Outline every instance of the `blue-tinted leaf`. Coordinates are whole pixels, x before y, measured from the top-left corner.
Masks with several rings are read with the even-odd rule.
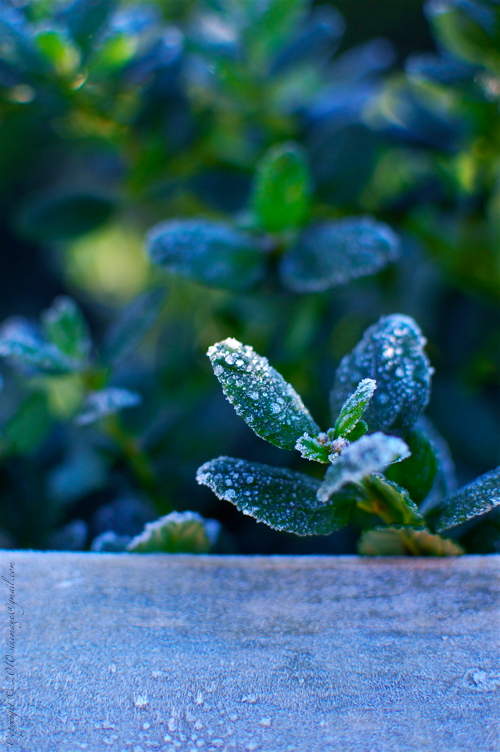
[[[396,235],[388,226],[369,217],[360,217],[316,224],[306,229],[282,258],[280,270],[283,282],[289,288],[298,292],[310,292],[323,291],[336,286],[345,284],[357,278],[375,273],[399,257],[399,241]]]
[[[483,475],[445,499],[434,509],[429,513],[428,517],[434,529],[438,532],[454,527],[478,516],[483,515],[500,505],[500,467],[499,467]]]
[[[317,494],[320,484],[318,480],[289,470],[227,457],[220,457],[203,465],[197,472],[198,483],[209,486],[219,498],[232,502],[243,513],[251,516],[275,529],[302,535],[324,535],[344,526],[349,520],[356,504],[356,491],[343,492],[332,497],[326,505],[318,501]]]
[[[109,415],[117,412],[122,409],[137,406],[141,401],[141,396],[128,390],[114,387],[109,387],[100,391],[92,392],[87,396],[81,413],[77,416],[76,421],[79,425],[86,425]]]
[[[163,290],[155,290],[139,296],[129,305],[117,313],[116,317],[105,334],[103,348],[103,358],[107,361],[115,364],[123,360],[140,342],[157,320],[165,300],[165,294]]]
[[[131,552],[144,553],[164,552],[175,553],[208,553],[215,545],[220,529],[220,523],[215,520],[208,520],[194,512],[187,511],[183,512],[173,512],[154,521],[146,524],[143,532],[132,539],[126,549]]]
[[[292,229],[301,225],[308,214],[310,201],[310,178],[305,155],[299,146],[291,142],[273,146],[264,156],[258,165],[253,189],[252,202],[252,207],[258,222],[263,229],[275,232]]]
[[[244,290],[251,287],[262,278],[264,271],[264,259],[256,243],[251,237],[224,224],[213,221],[192,219],[194,220],[171,220],[155,226],[148,234],[146,244],[151,261],[170,272],[210,286],[233,290]]]
[[[72,551],[79,551],[85,549],[88,532],[88,527],[86,522],[80,519],[75,519],[70,522],[50,535],[46,543],[47,550]]]
[[[412,55],[406,60],[405,69],[408,76],[413,79],[429,81],[444,85],[452,85],[466,80],[470,80],[474,74],[475,68],[453,57],[438,56],[431,53]]]
[[[431,533],[426,530],[418,530],[402,527],[391,527],[365,531],[361,537],[357,547],[359,554],[373,556],[398,556],[409,555],[432,556],[454,556],[464,554],[464,549],[454,541]]]
[[[108,552],[119,553],[127,551],[127,546],[130,542],[130,536],[121,536],[112,531],[107,531],[95,537],[91,545],[90,550],[94,552]]]
[[[331,6],[323,5],[312,10],[301,27],[297,35],[291,42],[278,52],[272,64],[271,75],[281,74],[285,70],[310,61],[317,65],[330,57],[337,47],[345,29],[345,23],[341,13]]]
[[[387,436],[381,433],[375,433],[370,435],[362,437],[348,446],[341,452],[328,470],[318,492],[318,500],[325,502],[347,484],[352,483],[358,483],[373,473],[382,472],[392,463],[408,455],[408,447],[399,437]]]
[[[377,381],[377,389],[364,415],[371,430],[406,429],[411,427],[427,404],[429,398],[432,369],[424,350],[426,341],[414,320],[401,314],[395,314],[381,319],[367,330],[352,352],[343,358],[337,370],[330,398],[333,416],[337,415],[343,404],[362,379],[371,378]]]
[[[109,198],[88,194],[66,195],[37,198],[25,207],[19,219],[20,228],[25,235],[38,241],[49,241],[67,240],[78,237],[95,229],[108,220],[114,208],[113,202]]]
[[[376,382],[372,379],[368,378],[362,380],[358,385],[354,393],[349,396],[342,407],[334,427],[335,437],[341,436],[347,438],[356,427],[364,414],[377,387]]]
[[[48,340],[60,350],[67,357],[78,362],[84,361],[88,356],[91,346],[90,332],[81,310],[72,298],[61,296],[53,302],[51,307],[42,313],[41,318],[42,327]]]
[[[0,357],[6,357],[18,365],[33,369],[41,373],[50,374],[61,374],[73,372],[78,366],[74,361],[70,359],[56,346],[43,340],[39,332],[26,321],[22,319],[11,319],[3,326],[0,336]]]
[[[215,374],[219,380],[226,396],[238,413],[257,435],[284,449],[294,449],[297,441],[306,432],[314,436],[319,433],[319,429],[297,393],[269,363],[267,359],[259,355],[249,346],[242,344],[231,337],[210,347],[208,353]]]

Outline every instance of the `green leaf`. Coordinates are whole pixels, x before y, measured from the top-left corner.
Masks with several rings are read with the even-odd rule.
[[[377,381],[377,388],[364,415],[371,430],[410,429],[428,402],[430,391],[430,383],[433,370],[424,351],[425,340],[419,328],[412,318],[399,314],[394,314],[381,319],[367,330],[352,352],[343,358],[337,370],[330,400],[333,416],[337,415],[345,401],[363,378],[371,378]]]
[[[356,502],[356,490],[345,491],[332,497],[327,504],[320,503],[316,497],[320,485],[319,481],[306,475],[289,470],[227,457],[220,457],[203,465],[197,472],[197,482],[208,486],[220,498],[231,502],[243,513],[251,516],[275,529],[301,535],[326,535],[346,525],[352,515]]]
[[[125,389],[113,387],[109,387],[99,391],[91,392],[86,399],[82,410],[75,420],[80,425],[87,425],[109,415],[113,414],[123,409],[137,406],[142,400],[140,395]]]
[[[258,165],[253,189],[252,202],[252,207],[259,224],[263,229],[273,232],[278,232],[295,228],[301,225],[306,218],[309,211],[310,199],[310,178],[305,155],[300,147],[293,143],[289,142],[274,146],[266,153]]]
[[[58,73],[64,75],[74,74],[80,63],[80,55],[79,51],[69,37],[66,29],[62,29],[55,27],[49,27],[45,26],[37,30],[34,36],[34,43],[41,56],[43,56]]]
[[[391,527],[371,530],[364,532],[359,540],[357,548],[360,555],[379,556],[379,555],[388,556],[418,555],[425,556],[456,556],[464,553],[464,549],[454,541],[431,533],[426,530],[418,530],[402,527]]]
[[[328,464],[330,461],[329,456],[331,452],[331,444],[330,437],[325,433],[321,433],[316,436],[312,437],[308,433],[304,433],[299,439],[295,445],[295,449],[300,452],[301,456],[306,459]]]
[[[127,546],[127,550],[131,552],[146,553],[164,552],[173,553],[207,553],[211,551],[216,542],[221,525],[215,520],[207,520],[195,512],[187,511],[179,513],[175,511],[171,513],[145,525],[143,532],[133,538]]]
[[[85,361],[89,353],[91,346],[90,332],[81,310],[74,300],[65,296],[61,296],[55,299],[51,307],[42,313],[41,318],[42,327],[47,339],[67,357],[77,362]]]
[[[483,2],[477,2],[473,0],[431,0],[426,4],[425,9],[439,43],[454,56],[475,63],[491,65],[500,58],[500,15],[498,7],[489,7]]]
[[[375,433],[370,435],[362,437],[345,448],[327,471],[324,479],[318,491],[318,499],[325,502],[348,483],[358,483],[373,473],[384,471],[387,466],[408,455],[408,447],[399,437],[387,436],[381,433]]]
[[[165,292],[158,289],[139,296],[130,304],[118,312],[113,322],[105,334],[102,351],[103,359],[115,365],[128,356],[141,341],[158,319],[165,300]]]
[[[344,403],[335,424],[334,429],[335,437],[341,436],[345,438],[354,430],[364,414],[377,387],[376,381],[368,378],[361,380],[353,394],[350,395]]]
[[[319,429],[297,393],[269,363],[267,359],[255,353],[252,347],[242,344],[231,337],[210,347],[208,353],[215,374],[222,386],[224,393],[237,412],[257,435],[275,445],[285,449],[294,449],[299,438],[305,433],[315,435],[319,433]]]
[[[149,232],[146,241],[148,253],[152,262],[169,272],[209,286],[238,291],[250,288],[263,277],[265,268],[263,256],[256,243],[251,237],[222,223],[206,220],[189,219],[167,221],[153,227]]]
[[[46,437],[52,425],[52,421],[47,408],[47,401],[44,395],[37,393],[33,393],[18,407],[15,413],[6,424],[3,429],[2,442],[7,452],[15,454],[26,454],[37,449]]]
[[[429,513],[428,519],[433,528],[438,532],[454,527],[486,513],[500,505],[500,467],[497,468],[481,476],[445,499]]]
[[[108,220],[114,209],[114,204],[110,199],[90,194],[77,194],[37,198],[25,207],[20,216],[18,222],[20,229],[26,236],[35,240],[48,242],[73,239],[96,229]]]
[[[16,319],[7,322],[4,326],[0,340],[0,357],[6,357],[18,365],[28,367],[45,374],[62,374],[69,373],[75,370],[77,364],[60,351],[58,347],[41,339],[38,332],[22,319]]]
[[[357,278],[373,274],[399,258],[399,239],[387,225],[379,222],[370,217],[357,217],[334,221],[318,223],[305,229],[281,259],[280,272],[283,283],[289,288],[297,292],[320,292],[337,286],[344,285]]]
[[[366,481],[365,486],[369,494],[371,499],[380,500],[385,514],[390,516],[390,520],[396,524],[407,525],[418,527],[424,526],[424,519],[417,506],[411,498],[407,490],[382,475],[375,473]]]
[[[424,500],[432,489],[438,468],[438,461],[436,453],[426,435],[421,430],[410,429],[403,437],[412,455],[400,463],[395,464],[389,467],[386,472],[387,478],[405,487],[409,492],[412,499],[418,504]]]

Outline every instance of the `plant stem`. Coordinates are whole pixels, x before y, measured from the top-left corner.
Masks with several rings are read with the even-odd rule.
[[[127,433],[118,417],[113,414],[106,422],[106,432],[114,441],[120,450],[128,465],[138,485],[149,497],[153,502],[157,510],[163,514],[172,510],[171,504],[166,503],[165,498],[158,485],[155,472],[149,457],[134,437]]]

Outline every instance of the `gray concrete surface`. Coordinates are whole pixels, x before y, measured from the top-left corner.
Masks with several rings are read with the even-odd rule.
[[[454,559],[360,559],[356,557],[228,557],[15,552],[0,553],[0,594],[7,607],[14,587],[15,613],[11,621],[8,607],[0,618],[0,655],[11,656],[2,662],[2,704],[0,708],[3,748],[33,752],[150,752],[393,752],[487,752],[500,750],[499,557],[465,557]]]

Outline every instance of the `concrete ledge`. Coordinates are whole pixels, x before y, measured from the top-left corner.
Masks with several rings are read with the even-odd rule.
[[[362,559],[355,557],[245,557],[47,553],[0,551],[0,575],[15,585],[14,644],[11,640],[9,612],[0,617],[0,653],[12,656],[7,660],[0,714],[5,748],[33,752],[147,752],[154,749],[163,752],[442,752],[497,752],[500,748],[499,557],[468,556],[455,559]],[[12,710],[24,718],[24,736],[12,736],[19,721]],[[2,579],[3,600],[8,606],[12,588]],[[16,694],[7,699],[6,690],[12,686]]]

